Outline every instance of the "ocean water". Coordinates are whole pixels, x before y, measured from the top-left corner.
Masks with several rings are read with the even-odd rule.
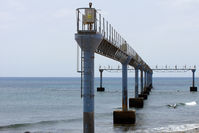
[[[82,123],[83,108],[82,110],[83,100],[80,96],[80,78],[0,78],[0,133],[21,133],[28,131],[38,133],[77,133],[82,132],[83,128]],[[191,78],[153,78],[153,84],[154,88],[148,97],[148,100],[144,101],[144,109],[137,109],[131,108],[132,110],[136,110],[136,125],[117,126],[113,125],[113,111],[121,108],[122,98],[121,87],[122,85],[121,78],[103,78],[105,90],[105,92],[95,92],[95,131],[98,133],[116,133],[129,132],[127,133],[136,132],[140,133],[169,132],[179,132],[184,131],[197,132],[199,127],[199,92],[190,92],[189,88],[192,82]],[[128,97],[134,97],[134,78],[128,78]],[[99,83],[99,78],[95,78],[95,91]],[[196,85],[198,86],[197,80],[196,78]],[[171,107],[176,105],[176,108]]]

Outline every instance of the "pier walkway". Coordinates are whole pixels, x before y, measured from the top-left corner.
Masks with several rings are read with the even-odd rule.
[[[143,107],[143,102],[151,90],[152,86],[152,80],[153,70],[149,66],[139,55],[128,43],[113,27],[95,8],[92,8],[92,3],[89,3],[89,7],[76,9],[77,21],[77,32],[75,35],[75,39],[81,49],[81,70],[78,72],[81,72],[81,82],[83,102],[83,127],[84,133],[94,133],[94,71],[94,53],[96,53],[121,63],[122,67],[121,72],[122,70],[122,110],[118,110],[113,112],[113,124],[134,124],[136,121],[136,112],[127,108],[130,107]],[[128,75],[128,66],[133,67],[135,72],[135,98],[128,98],[128,88],[127,83]],[[140,71],[140,82],[141,94],[138,93],[139,73]],[[102,91],[105,89],[101,86],[98,91]]]

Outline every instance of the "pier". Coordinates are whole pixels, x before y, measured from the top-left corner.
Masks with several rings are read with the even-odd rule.
[[[95,129],[94,124],[94,77],[94,62],[95,60],[94,53],[96,53],[121,63],[122,67],[121,69],[116,69],[122,72],[122,102],[122,110],[115,110],[113,113],[113,124],[135,124],[136,120],[136,114],[135,110],[129,110],[129,107],[140,108],[144,108],[144,100],[146,100],[150,92],[153,87],[153,72],[164,69],[152,69],[139,55],[130,45],[112,26],[96,9],[92,7],[92,3],[89,3],[89,7],[79,8],[76,9],[77,21],[77,31],[75,35],[75,39],[78,45],[81,49],[81,70],[77,69],[81,74],[81,96],[83,99],[83,129],[84,133],[94,133]],[[128,99],[128,76],[129,66],[133,68],[130,70],[135,72],[135,87],[134,85],[135,96]],[[103,80],[102,76],[104,71],[111,71],[114,69],[99,69],[100,73],[100,85],[97,89],[98,92],[103,92],[107,88],[104,88],[102,84]],[[193,80],[192,87],[190,87],[190,91],[197,91],[197,87],[195,87],[195,69],[191,69],[193,76]],[[79,58],[79,50],[78,52],[78,60]],[[79,63],[77,67],[79,69]],[[140,87],[138,86],[140,81]]]
[[[158,68],[158,66],[154,67],[156,68],[152,68],[153,72],[166,73],[180,72],[184,72],[191,71],[192,73],[192,86],[190,88],[191,93],[193,91],[197,91],[197,87],[195,85],[195,78],[196,66],[191,67],[187,68],[186,66],[182,67],[174,66],[173,68],[171,67],[166,66],[163,68]],[[122,70],[118,65],[118,68],[111,68],[109,65],[106,69],[106,67],[102,68],[100,65],[99,69],[100,75],[100,86],[105,89],[102,84],[102,74],[104,71],[111,72],[121,72]],[[140,79],[141,85],[140,89],[141,87],[141,92],[143,92],[143,73],[141,70]],[[136,69],[130,68],[128,68],[129,73],[130,72],[135,72],[136,74]],[[140,95],[142,95],[141,93]],[[146,78],[146,75],[145,76]],[[146,82],[146,79],[145,80]],[[152,79],[151,80],[152,82]]]
[[[146,82],[145,87],[151,86],[152,76],[153,71],[127,42],[124,38],[122,38],[118,32],[113,28],[111,24],[108,23],[95,8],[92,8],[92,3],[89,3],[89,8],[79,8],[75,11],[77,11],[77,32],[75,35],[75,39],[81,49],[81,64],[82,86],[83,92],[82,90],[83,102],[83,127],[84,133],[94,133],[94,53],[96,53],[119,62],[122,64],[122,110],[113,112],[113,124],[134,124],[136,119],[135,111],[128,110],[128,90],[127,81],[128,77],[127,72],[127,65],[134,67],[137,71],[136,75],[136,81],[138,81],[138,71],[140,70],[144,71],[147,77],[145,77]],[[138,83],[135,86],[135,91],[136,93],[135,98],[136,102],[138,98]]]

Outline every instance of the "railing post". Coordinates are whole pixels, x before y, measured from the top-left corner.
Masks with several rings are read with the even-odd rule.
[[[79,31],[79,9],[77,9],[77,31]]]
[[[101,14],[99,14],[99,31],[101,34]]]
[[[106,27],[107,35],[106,33],[107,37],[107,41],[108,39],[108,21],[106,21]]]
[[[105,38],[105,19],[103,17],[103,35]]]

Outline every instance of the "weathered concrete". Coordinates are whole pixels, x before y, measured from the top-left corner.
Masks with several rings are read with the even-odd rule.
[[[105,88],[103,87],[98,87],[97,90],[99,92],[104,92],[105,90]]]
[[[190,87],[190,91],[195,91],[196,92],[197,91],[197,87]]]
[[[127,111],[114,111],[113,114],[113,123],[116,124],[135,124],[136,120],[136,112],[131,110]]]
[[[83,125],[84,129],[84,133],[94,133],[94,112],[84,112],[83,115],[83,122],[84,120]]]
[[[144,107],[144,98],[129,98],[129,107],[142,108]]]

